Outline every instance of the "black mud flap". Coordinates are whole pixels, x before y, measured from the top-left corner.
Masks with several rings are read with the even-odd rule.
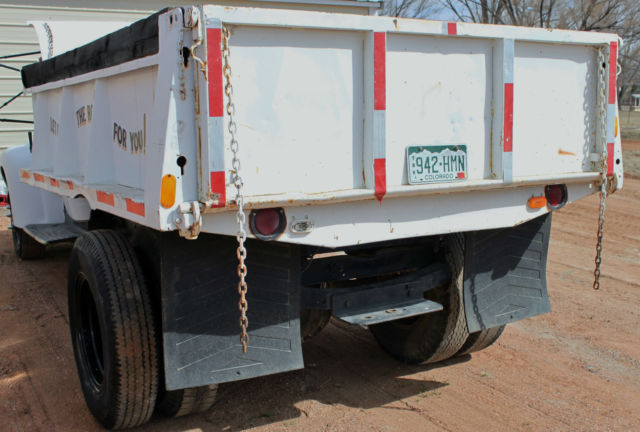
[[[299,250],[296,246],[251,240],[247,241],[249,346],[246,355],[242,353],[239,325],[237,259],[235,238],[202,234],[196,241],[180,239],[176,233],[164,233],[161,241],[162,297],[165,386],[170,390],[238,380],[303,368],[299,320],[299,297],[300,263]]]
[[[551,224],[551,213],[512,228],[485,230],[466,233],[464,281],[464,298],[466,317],[469,333],[509,323],[551,311],[547,290],[546,275],[546,266]]]

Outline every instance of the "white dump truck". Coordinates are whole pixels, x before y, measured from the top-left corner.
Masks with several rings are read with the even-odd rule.
[[[303,368],[302,341],[318,333],[333,318],[369,328],[384,351],[406,363],[434,362],[483,349],[495,341],[508,323],[550,311],[545,278],[552,210],[600,191],[611,193],[623,185],[621,145],[617,125],[616,83],[618,36],[607,34],[419,20],[313,10],[313,2],[295,2],[284,8],[201,6],[169,8],[80,46],[73,46],[73,24],[35,23],[43,42],[43,60],[21,69],[25,90],[33,96],[35,128],[31,144],[3,152],[1,169],[8,185],[15,251],[22,260],[42,256],[48,243],[75,240],[68,269],[69,320],[76,363],[88,408],[107,429],[144,424],[156,409],[172,417],[208,409],[214,403],[217,384]],[[72,41],[63,50],[55,47],[58,40]]]

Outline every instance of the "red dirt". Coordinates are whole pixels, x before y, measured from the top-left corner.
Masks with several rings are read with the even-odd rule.
[[[285,430],[324,431],[477,431],[552,430],[557,431],[640,430],[640,329],[639,324],[640,285],[640,180],[626,179],[625,189],[608,199],[602,285],[600,292],[591,290],[597,214],[597,197],[593,196],[558,211],[554,218],[548,270],[552,313],[510,325],[496,345],[483,352],[431,366],[405,366],[384,355],[367,331],[334,323],[304,347],[306,370],[220,386],[219,401],[209,413],[175,420],[156,417],[140,431],[231,431],[242,430],[265,431]],[[101,431],[85,407],[75,369],[69,336],[66,300],[66,265],[70,248],[56,246],[44,261],[20,262],[14,256],[5,218],[0,228],[0,298],[0,428],[4,431]]]
[[[631,150],[640,151],[640,140],[632,140],[624,139],[622,142],[622,149],[625,150]]]

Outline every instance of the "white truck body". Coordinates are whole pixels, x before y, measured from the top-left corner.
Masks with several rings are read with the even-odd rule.
[[[158,15],[158,52],[114,65],[30,85],[25,82],[34,100],[35,132],[31,165],[21,172],[21,181],[69,198],[83,197],[90,206],[160,231],[180,230],[187,237],[202,232],[236,235],[235,198],[221,49],[221,26],[230,29],[230,62],[245,205],[247,209],[283,207],[289,226],[277,240],[289,243],[334,247],[437,234],[514,226],[550,211],[547,207],[532,209],[527,204],[529,198],[544,195],[545,185],[566,183],[569,203],[599,190],[601,146],[607,142],[613,189],[622,187],[621,146],[616,124],[617,108],[615,87],[617,35],[301,11],[208,6],[169,10]],[[407,174],[407,147],[466,145],[466,166],[461,180],[410,184]],[[168,207],[161,206],[161,179],[168,174],[176,178],[175,201]],[[597,94],[603,90],[607,96],[604,113],[599,108]],[[294,221],[309,221],[303,233],[291,228]],[[600,66],[597,51],[601,50],[607,63]],[[181,168],[176,161],[182,156],[187,163]],[[192,212],[196,202],[200,216]]]

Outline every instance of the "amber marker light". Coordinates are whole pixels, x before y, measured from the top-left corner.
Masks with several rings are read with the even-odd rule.
[[[547,205],[547,201],[546,197],[542,196],[534,196],[528,199],[528,206],[533,209],[543,208]]]
[[[169,208],[173,206],[175,202],[176,186],[176,177],[170,174],[167,174],[162,177],[161,186],[161,195],[160,200],[161,206],[165,208]]]

